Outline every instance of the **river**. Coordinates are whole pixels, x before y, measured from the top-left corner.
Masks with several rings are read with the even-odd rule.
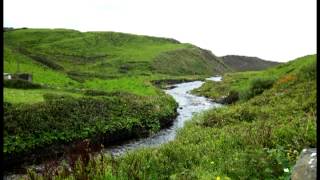
[[[120,155],[132,150],[134,150],[143,147],[149,147],[158,146],[164,143],[174,140],[178,129],[183,127],[185,122],[191,119],[194,114],[212,108],[216,108],[221,106],[221,104],[215,103],[204,97],[194,95],[190,94],[190,91],[201,86],[205,82],[201,81],[192,81],[194,82],[189,82],[177,84],[174,85],[174,88],[164,91],[173,97],[178,104],[178,110],[177,108],[178,115],[174,121],[172,126],[162,130],[152,136],[146,138],[136,139],[124,142],[118,145],[106,147],[102,152],[109,153],[116,155]],[[15,175],[8,175],[3,179],[15,179],[22,176],[17,174]],[[217,81],[221,81],[221,77],[212,77],[205,80]],[[43,165],[32,166],[37,169],[42,169]]]
[[[120,145],[112,146],[109,147],[104,150],[106,153],[110,153],[114,155],[119,155],[124,153],[128,151],[143,147],[157,146],[164,143],[174,140],[176,133],[179,128],[183,127],[185,122],[191,119],[194,113],[196,113],[212,108],[221,106],[220,104],[213,102],[208,99],[204,97],[193,95],[189,93],[192,90],[201,86],[205,82],[201,81],[195,81],[191,82],[182,83],[174,85],[174,88],[169,90],[165,90],[166,93],[172,96],[179,105],[178,110],[178,116],[174,121],[172,126],[168,128],[164,129],[152,136],[146,138],[135,140],[128,141]],[[221,77],[212,77],[205,80],[217,81],[221,81]]]

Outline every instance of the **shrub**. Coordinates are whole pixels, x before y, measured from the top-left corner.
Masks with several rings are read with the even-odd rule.
[[[73,97],[69,95],[56,94],[52,93],[47,93],[43,95],[44,100],[47,101],[51,101],[65,99],[72,99]]]
[[[244,91],[241,96],[242,99],[247,100],[255,96],[263,93],[265,91],[263,90],[270,89],[272,87],[275,80],[271,78],[255,78],[250,82],[250,86],[249,86],[248,90]]]
[[[275,84],[275,86],[281,86],[287,88],[289,85],[294,83],[297,78],[296,75],[290,74],[289,75],[285,75],[278,80]]]
[[[272,79],[266,79],[256,78],[258,79],[254,79],[251,83],[251,85],[250,89],[253,94],[253,95],[257,95],[262,93],[265,89],[268,89],[272,87],[274,80]]]
[[[314,61],[310,63],[305,65],[306,66],[301,67],[300,71],[298,72],[298,76],[301,80],[306,79],[310,80],[311,79],[315,79],[316,77],[316,67],[317,69],[316,64],[318,62]]]
[[[119,93],[115,93],[111,96],[74,98],[70,96],[49,93],[44,95],[44,102],[29,105],[23,104],[4,105],[4,144],[5,162],[10,164],[12,159],[20,161],[20,158],[28,158],[30,153],[37,152],[54,144],[61,144],[87,138],[92,139],[97,143],[109,143],[130,138],[145,136],[158,130],[175,116],[177,106],[172,97],[164,95],[154,97],[144,97],[131,94]],[[48,149],[46,154],[55,153]],[[63,151],[60,147],[56,152]]]
[[[36,89],[41,88],[43,87],[39,84],[33,83],[29,81],[18,79],[14,79],[10,80],[4,80],[4,87],[10,88],[23,89]]]
[[[228,95],[224,100],[224,103],[229,104],[231,104],[237,101],[238,99],[239,101],[239,93],[237,91],[231,90]]]
[[[88,96],[101,96],[110,95],[110,93],[104,91],[98,90],[88,89],[90,90],[85,90],[84,94]]]

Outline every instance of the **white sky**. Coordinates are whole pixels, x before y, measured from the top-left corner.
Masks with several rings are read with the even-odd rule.
[[[4,27],[54,28],[65,28],[83,31],[113,31],[172,38],[176,39],[182,42],[187,42],[212,51],[215,55],[220,56],[231,54],[253,56],[268,60],[279,61],[287,61],[304,55],[316,53],[316,0],[156,0],[34,0],[4,0]]]

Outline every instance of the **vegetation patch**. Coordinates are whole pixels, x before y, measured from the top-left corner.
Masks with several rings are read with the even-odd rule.
[[[256,78],[252,80],[251,80],[250,84],[249,89],[242,94],[244,100],[245,99],[249,99],[264,92],[267,89],[271,88],[275,80],[273,79],[266,79],[260,78]]]
[[[62,144],[91,137],[95,143],[109,143],[114,142],[117,136],[124,138],[146,136],[159,130],[173,120],[173,118],[176,114],[177,105],[171,97],[163,94],[156,97],[143,97],[125,93],[119,93],[112,96],[91,97],[75,98],[71,96],[50,94],[44,94],[45,102],[37,103],[31,105],[19,104],[5,104],[4,109],[4,153],[5,161],[8,166],[12,163],[16,163],[25,159],[21,157],[27,157],[35,151],[54,144]],[[64,151],[59,149],[58,152]]]
[[[14,79],[10,80],[4,80],[3,85],[5,88],[9,88],[24,89],[38,89],[42,87],[40,84],[33,83],[29,81],[20,79]]]
[[[313,64],[315,55],[309,55],[289,62],[285,64],[281,64],[263,71],[251,71],[245,72],[227,73],[223,75],[223,81],[217,82],[210,81],[206,81],[201,87],[193,90],[192,93],[208,97],[214,100],[214,101],[223,102],[225,101],[224,97],[228,97],[231,92],[237,92],[239,95],[239,100],[244,100],[244,101],[262,93],[265,90],[271,88],[274,84],[276,87],[278,83],[290,81],[291,82],[297,78],[297,74],[300,74],[300,77],[308,77],[310,78],[315,76],[315,67]]]
[[[182,75],[189,74],[194,75],[217,74],[221,74],[230,70],[221,60],[210,52],[201,49],[196,47],[188,47],[190,48],[179,49],[162,53],[158,55],[152,65],[153,69],[157,72],[166,74],[177,75]]]

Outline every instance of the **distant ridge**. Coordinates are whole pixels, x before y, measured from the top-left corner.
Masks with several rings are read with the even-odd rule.
[[[270,61],[261,59],[257,57],[242,56],[236,55],[225,55],[227,56],[222,56],[221,58],[223,62],[235,71],[250,71],[261,70],[281,64],[282,63]]]

